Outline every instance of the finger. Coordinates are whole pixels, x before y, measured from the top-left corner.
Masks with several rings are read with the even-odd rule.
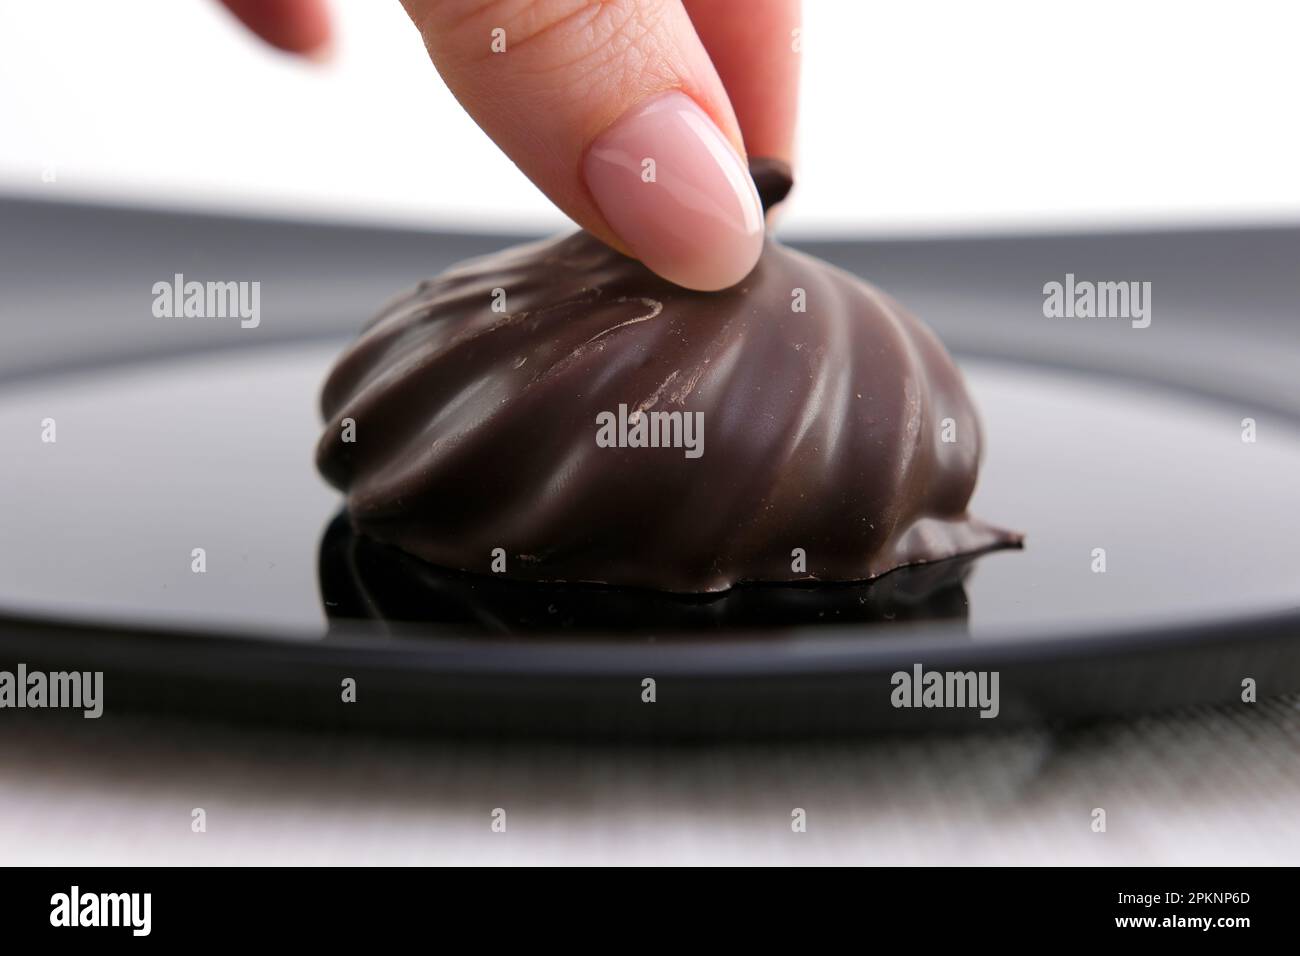
[[[723,85],[679,0],[403,0],[445,82],[478,124],[556,204],[582,226],[673,282],[695,289],[719,289],[735,284],[751,270],[762,248],[763,212],[743,159],[744,145]]]
[[[321,56],[329,49],[331,38],[330,18],[325,0],[220,0],[230,12],[261,38],[274,47],[292,53]]]
[[[722,81],[739,122],[748,155],[792,161],[797,109],[801,41],[800,24],[800,0],[683,0],[689,16]]]

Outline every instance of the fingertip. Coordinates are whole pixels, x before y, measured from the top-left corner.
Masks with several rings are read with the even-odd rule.
[[[745,141],[723,84],[679,0],[611,0],[598,4],[575,0],[537,0],[513,4],[484,4],[477,0],[403,0],[440,74],[468,112],[521,170],[582,227],[672,282],[698,291],[731,287],[749,274],[761,252],[765,227],[761,205],[744,160]]]
[[[325,0],[221,0],[224,6],[250,30],[271,46],[288,53],[304,56],[317,63],[327,62],[333,58],[333,31],[330,13]]]
[[[696,32],[709,55],[727,93],[740,126],[748,155],[778,158],[792,164],[794,160],[799,78],[803,47],[800,0],[682,0]]]

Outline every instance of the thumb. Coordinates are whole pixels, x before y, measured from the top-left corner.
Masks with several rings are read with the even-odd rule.
[[[738,283],[754,267],[762,248],[764,224],[761,204],[743,159],[743,141],[725,90],[680,0],[402,0],[444,81],[472,117],[536,185],[581,226],[673,282],[696,290],[715,290]]]

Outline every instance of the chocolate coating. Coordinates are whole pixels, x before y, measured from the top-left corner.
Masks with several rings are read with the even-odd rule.
[[[901,567],[1019,542],[966,514],[980,458],[980,425],[957,370],[936,337],[883,292],[839,269],[768,240],[758,265],[742,283],[722,292],[700,293],[676,287],[581,231],[464,262],[388,305],[341,356],[322,390],[326,427],[316,453],[322,475],[347,494],[347,508],[360,531],[448,569],[490,572],[495,548],[506,552],[505,577],[533,581],[602,583],[690,593],[722,590],[740,581],[860,581]],[[753,170],[765,203],[777,201],[789,190],[788,174],[777,163]],[[641,419],[660,428],[667,447],[632,447]],[[690,424],[703,425],[698,458],[691,444]],[[346,420],[355,422],[352,442],[344,440]]]

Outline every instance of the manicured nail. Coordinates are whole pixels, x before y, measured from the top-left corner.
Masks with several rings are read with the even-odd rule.
[[[584,178],[604,217],[623,242],[648,268],[674,283],[696,290],[716,290],[735,285],[749,273],[761,254],[764,231],[763,213],[755,186],[739,155],[704,111],[687,95],[673,90],[634,106],[595,140],[584,158]]]

